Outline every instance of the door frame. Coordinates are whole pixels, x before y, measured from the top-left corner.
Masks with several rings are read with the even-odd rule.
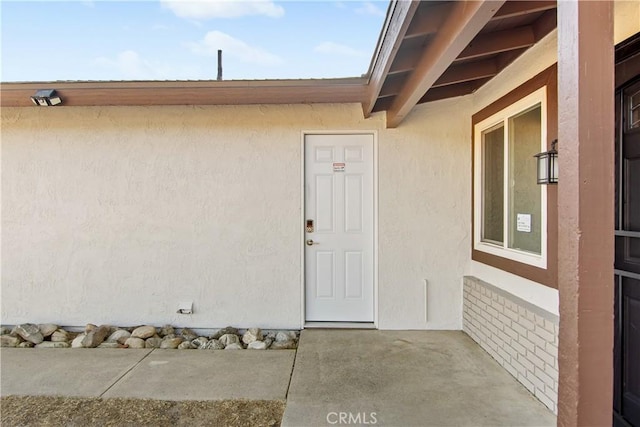
[[[373,138],[373,270],[373,295],[374,313],[373,328],[378,330],[378,300],[378,199],[379,188],[378,183],[378,130],[303,130],[301,133],[300,152],[301,166],[300,183],[301,199],[299,226],[299,241],[301,256],[300,260],[301,266],[301,276],[300,280],[301,298],[301,310],[300,329],[308,327],[306,319],[306,293],[305,282],[306,278],[305,243],[305,222],[306,218],[305,205],[305,177],[306,173],[305,164],[305,139],[307,135],[371,135]],[[349,322],[327,322],[326,327],[355,328],[365,328],[371,323]]]
[[[622,270],[614,269],[614,277],[619,277],[614,284],[616,291],[613,325],[614,331],[614,337],[613,384],[613,427],[631,427],[620,411],[622,403],[622,387],[620,383],[622,379],[622,347],[622,337],[618,334],[622,331],[621,304],[622,295],[621,276],[635,278],[636,274]],[[627,86],[634,85],[639,81],[640,67],[640,33],[637,33],[615,46],[615,58],[614,73],[615,77],[614,96]],[[618,171],[616,168],[615,180],[616,194],[622,187],[622,181],[618,179]],[[619,128],[614,139],[614,145],[619,137],[622,142],[623,129]],[[619,162],[622,155],[622,150],[620,150],[619,157],[615,162]],[[616,101],[615,108],[617,113],[620,106]]]

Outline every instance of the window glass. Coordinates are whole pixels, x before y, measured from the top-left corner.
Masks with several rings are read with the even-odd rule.
[[[640,127],[640,91],[639,91],[629,97],[629,104],[630,112],[629,116],[630,118],[629,123],[629,127],[631,129]]]
[[[487,242],[503,244],[504,223],[504,125],[500,124],[482,133],[483,179],[483,227],[482,240]]]
[[[533,156],[540,151],[541,143],[541,107],[540,104],[509,118],[509,191],[508,195],[509,205],[509,229],[508,248],[541,254],[541,219],[542,215],[541,202],[541,186],[537,184],[536,163]]]

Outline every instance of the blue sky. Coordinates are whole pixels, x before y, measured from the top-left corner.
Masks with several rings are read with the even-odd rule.
[[[16,1],[0,0],[1,26],[1,81],[103,80],[160,80],[215,79],[217,72],[217,49],[223,49],[224,79],[320,78],[359,76],[367,72],[384,20],[389,1],[281,1],[259,0],[171,1],[167,0],[121,1],[102,0],[88,1]]]

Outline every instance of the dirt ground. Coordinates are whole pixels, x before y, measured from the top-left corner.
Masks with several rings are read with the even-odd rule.
[[[70,427],[99,426],[211,426],[280,426],[285,406],[285,401],[260,401],[238,400],[210,401],[168,401],[137,399],[117,399],[52,397],[46,396],[7,396],[0,399],[0,423],[1,427],[28,426],[66,426]]]

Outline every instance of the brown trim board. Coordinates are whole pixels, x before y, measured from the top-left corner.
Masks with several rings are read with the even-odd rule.
[[[557,185],[547,185],[547,268],[543,269],[474,249],[474,241],[472,237],[472,260],[497,268],[556,289],[558,285],[557,273],[558,269],[558,235]],[[547,87],[547,146],[551,149],[551,142],[557,138],[558,130],[557,70],[557,63],[548,68],[473,115],[471,128],[472,184],[472,202],[471,206],[472,216],[472,236],[475,236],[474,204],[475,200],[474,187],[474,173],[475,169],[474,158],[475,143],[474,138],[474,125],[511,105],[531,93],[545,86]]]

